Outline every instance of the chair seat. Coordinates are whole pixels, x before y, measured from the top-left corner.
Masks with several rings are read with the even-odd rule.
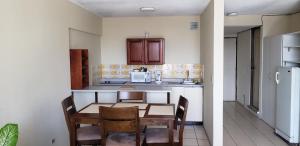
[[[135,146],[136,144],[136,137],[135,133],[113,133],[111,134],[107,137],[106,146]],[[140,138],[140,145],[142,144],[144,137],[141,133]]]
[[[148,129],[147,127],[146,134],[146,142],[147,144],[156,143],[168,143],[169,141],[168,129],[166,128],[150,128]],[[174,136],[173,141],[175,142],[179,142],[179,136],[177,130],[174,129],[173,132],[173,138]]]
[[[95,126],[88,126],[84,127],[81,127],[77,129],[77,140],[80,141],[96,140],[101,140],[100,129],[99,127]]]

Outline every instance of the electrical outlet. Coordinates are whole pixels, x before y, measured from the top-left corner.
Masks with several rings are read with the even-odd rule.
[[[55,139],[54,137],[51,141],[51,144],[54,144],[55,143]]]

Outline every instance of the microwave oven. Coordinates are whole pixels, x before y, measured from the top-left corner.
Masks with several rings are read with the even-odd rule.
[[[151,73],[152,72],[134,72],[134,71],[130,73],[131,82],[140,83],[150,83],[152,78]]]

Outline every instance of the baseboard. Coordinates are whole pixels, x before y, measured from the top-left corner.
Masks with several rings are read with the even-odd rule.
[[[203,125],[203,122],[199,122],[191,121],[187,121],[186,120],[185,125]]]

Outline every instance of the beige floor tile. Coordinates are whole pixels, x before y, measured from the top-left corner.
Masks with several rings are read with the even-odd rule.
[[[194,129],[197,130],[204,130],[204,127],[201,125],[194,125]]]
[[[199,139],[204,139],[204,140],[208,139],[206,134],[204,130],[197,130],[196,132],[195,130],[196,136],[196,138]]]
[[[223,133],[223,146],[236,146],[236,144],[233,140],[231,136],[229,134],[226,128],[224,126]]]
[[[183,139],[183,145],[186,146],[198,146],[197,139]]]
[[[194,129],[194,126],[192,125],[185,125],[185,129]]]
[[[230,145],[234,144],[232,142],[236,143],[238,146],[242,145],[242,146],[246,145],[269,146],[287,146],[287,144],[274,134],[274,129],[273,129],[263,121],[256,117],[255,115],[239,104],[235,102],[224,102],[224,131],[228,133],[224,133],[224,146],[226,145]],[[232,141],[230,139],[231,137]]]
[[[198,145],[201,146],[210,146],[209,141],[207,140],[199,140],[198,138]]]
[[[192,139],[196,139],[196,135],[194,131],[195,130],[185,130],[183,134],[183,138],[184,138],[187,139],[185,138]]]

